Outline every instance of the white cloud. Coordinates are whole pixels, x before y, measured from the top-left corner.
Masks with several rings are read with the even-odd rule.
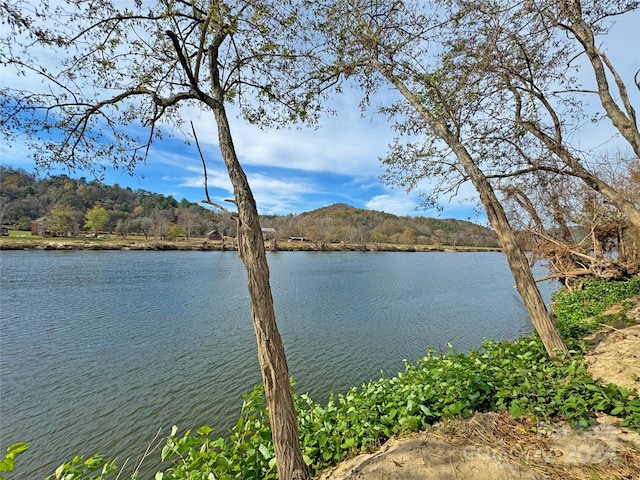
[[[277,178],[262,174],[248,174],[248,180],[260,211],[265,214],[270,213],[286,214],[292,212],[298,212],[306,195],[319,192],[319,187],[307,178],[297,177]],[[224,198],[233,197],[233,188],[225,170],[208,170],[207,182],[212,197],[214,197],[213,189],[220,189],[227,193],[216,192],[214,201],[220,201]],[[201,189],[204,197],[204,175],[182,177],[179,187],[194,188]]]
[[[266,131],[248,123],[237,116],[237,109],[232,106],[227,109],[235,147],[242,164],[246,166],[278,167],[313,172],[328,172],[347,175],[358,175],[368,171],[380,169],[379,158],[384,155],[393,134],[390,127],[383,118],[369,112],[366,116],[362,116],[358,106],[360,94],[350,90],[349,95],[343,94],[330,102],[327,107],[339,111],[337,115],[324,114],[318,129],[307,128],[270,130]],[[213,146],[217,147],[217,132],[210,113],[192,108],[184,108],[184,116],[193,119],[201,145],[207,145],[207,149]]]
[[[237,117],[237,110],[232,107],[228,110],[235,145],[242,164],[249,173],[249,180],[261,212],[287,213],[306,211],[312,194],[315,202],[321,202],[324,194],[328,204],[339,199],[400,215],[432,214],[446,217],[450,211],[460,218],[462,209],[472,212],[477,196],[472,186],[465,183],[454,198],[441,197],[442,211],[415,211],[420,202],[419,193],[429,191],[430,183],[425,179],[415,191],[408,194],[402,190],[384,189],[377,178],[383,171],[378,158],[384,156],[394,133],[384,117],[369,112],[363,117],[359,111],[360,92],[346,88],[344,94],[335,97],[326,105],[339,113],[335,116],[324,115],[317,130],[303,128],[264,131]],[[172,133],[179,140],[153,145],[147,165],[141,165],[137,173],[146,180],[140,182],[138,187],[178,197],[204,194],[202,165],[195,144],[179,146],[183,134],[166,125],[163,129]],[[640,94],[633,84],[633,75],[640,64],[640,50],[628,47],[638,43],[640,10],[614,19],[614,25],[609,35],[598,38],[627,83],[633,103],[638,104]],[[232,188],[219,152],[216,126],[212,112],[185,106],[181,111],[185,131],[190,132],[189,120],[193,120],[207,162],[209,187],[232,195]],[[591,149],[604,142],[603,148],[610,150],[625,142],[617,138],[611,141],[614,131],[606,118],[598,124],[587,124],[571,141],[580,148]],[[18,140],[10,148],[4,141],[0,146],[0,162],[28,169],[34,166],[23,143]],[[2,83],[37,90],[42,88],[42,81],[35,76],[19,77],[9,72],[3,72]],[[398,95],[391,88],[372,100],[373,104],[384,103]],[[38,55],[53,71],[59,59],[47,51],[45,55]],[[601,110],[597,96],[584,97],[591,108]],[[593,74],[586,67],[582,74],[586,80]],[[344,175],[337,184],[335,175]]]
[[[11,165],[18,168],[22,168],[29,170],[33,168],[34,162],[29,157],[29,151],[25,144],[21,141],[8,143],[3,141],[0,144],[0,163],[4,165],[10,164]]]
[[[207,184],[209,188],[216,188],[232,192],[232,187],[229,178],[226,173],[226,172],[219,170],[208,171],[207,174]],[[199,188],[204,189],[204,175],[201,171],[199,175],[174,178],[166,178],[174,182],[178,181],[178,187]]]
[[[249,174],[248,179],[260,213],[265,214],[269,214],[273,213],[282,214],[304,211],[299,208],[304,205],[306,196],[319,192],[318,186],[307,178],[300,178],[288,177],[287,179],[277,178],[261,174]],[[230,189],[229,195],[233,195]]]
[[[376,210],[401,216],[414,215],[416,214],[416,208],[419,204],[419,200],[415,195],[411,196],[404,192],[394,193],[396,192],[374,196],[366,203],[366,208],[372,210]]]

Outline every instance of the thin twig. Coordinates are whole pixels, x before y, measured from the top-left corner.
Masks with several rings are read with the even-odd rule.
[[[143,463],[150,455],[152,453],[159,448],[162,442],[159,442],[152,447],[152,446],[157,440],[160,435],[162,429],[160,428],[155,435],[153,439],[149,442],[145,451],[140,460],[135,467],[131,478],[134,478],[135,475],[138,474],[141,467]],[[121,469],[115,479],[118,480],[123,471],[125,466],[129,459],[127,458],[124,463]]]
[[[212,201],[209,194],[208,187],[208,177],[206,165],[206,162],[203,155],[196,132],[193,122],[191,121],[192,132],[194,137],[197,148],[202,162],[204,174],[204,185],[206,200],[201,200],[201,203],[207,204],[212,206],[216,208],[225,213],[235,220],[236,220],[236,215],[225,208],[221,205]],[[226,201],[236,204],[233,200],[226,199]]]
[[[600,325],[600,326],[608,328],[617,332],[618,331],[622,331],[619,329],[617,329],[609,325],[607,325],[602,323],[597,324]]]
[[[193,122],[192,120],[191,123],[192,130],[197,148],[203,165],[204,177],[204,186],[206,198],[207,199],[206,203],[216,206],[211,200],[209,195],[208,188],[208,178],[207,173],[206,162],[203,155],[200,147],[199,142]]]
[[[592,264],[596,263],[597,259],[589,256],[580,252],[578,252],[570,248],[565,244],[560,242],[555,239],[548,236],[539,231],[532,230],[531,233],[540,237],[558,246],[566,248],[567,251],[574,255],[587,260]]]

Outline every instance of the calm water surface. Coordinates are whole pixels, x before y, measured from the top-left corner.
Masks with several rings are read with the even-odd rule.
[[[243,394],[260,381],[244,268],[234,252],[63,252],[1,251],[0,260],[0,450],[17,441],[31,441],[30,449],[18,459],[18,472],[9,478],[38,479],[52,473],[55,467],[75,454],[100,453],[134,461],[161,427],[165,435],[175,423],[182,429],[211,425],[223,436],[238,416]],[[335,253],[277,252],[268,255],[278,323],[285,345],[291,374],[297,379],[297,392],[309,392],[316,401],[325,401],[330,391],[341,392],[385,374],[392,375],[403,369],[402,359],[416,360],[425,354],[427,348],[445,348],[450,341],[458,351],[478,347],[484,338],[514,338],[531,330],[529,321],[502,253]],[[546,300],[555,285],[543,285]]]

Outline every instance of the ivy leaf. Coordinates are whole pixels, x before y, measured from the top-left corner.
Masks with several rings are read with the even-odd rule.
[[[267,459],[272,458],[273,454],[264,444],[260,444],[258,448],[260,452],[266,460]]]
[[[16,455],[17,454],[23,452],[28,449],[29,443],[27,442],[20,442],[12,444],[8,447],[7,452],[7,453]]]
[[[520,417],[524,413],[522,409],[518,404],[514,402],[511,407],[511,413],[512,417],[516,419]]]

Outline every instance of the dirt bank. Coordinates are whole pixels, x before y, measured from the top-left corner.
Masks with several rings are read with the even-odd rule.
[[[106,238],[82,238],[78,237],[70,238],[61,237],[41,238],[32,238],[26,235],[19,237],[0,237],[0,250],[142,250],[163,251],[167,250],[190,251],[236,251],[235,240],[230,238],[223,246],[221,241],[211,241],[203,239],[150,240],[138,239],[123,239],[114,237]],[[499,252],[499,248],[463,247],[444,247],[424,245],[382,244],[366,244],[326,243],[320,247],[308,242],[278,242],[274,248],[269,241],[264,245],[268,250],[285,251],[347,251],[376,252],[380,251],[401,252]]]
[[[387,480],[391,479],[414,480],[454,480],[571,479],[640,479],[640,434],[621,427],[617,418],[605,415],[598,417],[596,425],[584,432],[576,431],[566,422],[540,424],[534,434],[530,421],[526,419],[513,419],[508,412],[477,414],[469,419],[438,423],[426,431],[403,437],[390,439],[376,452],[360,455],[341,464],[331,471],[319,476],[320,480]],[[632,388],[638,388],[640,371],[640,325],[622,329],[604,328],[594,337],[595,348],[586,358],[592,375],[603,380]],[[626,315],[640,322],[640,297],[635,297],[635,307]]]

